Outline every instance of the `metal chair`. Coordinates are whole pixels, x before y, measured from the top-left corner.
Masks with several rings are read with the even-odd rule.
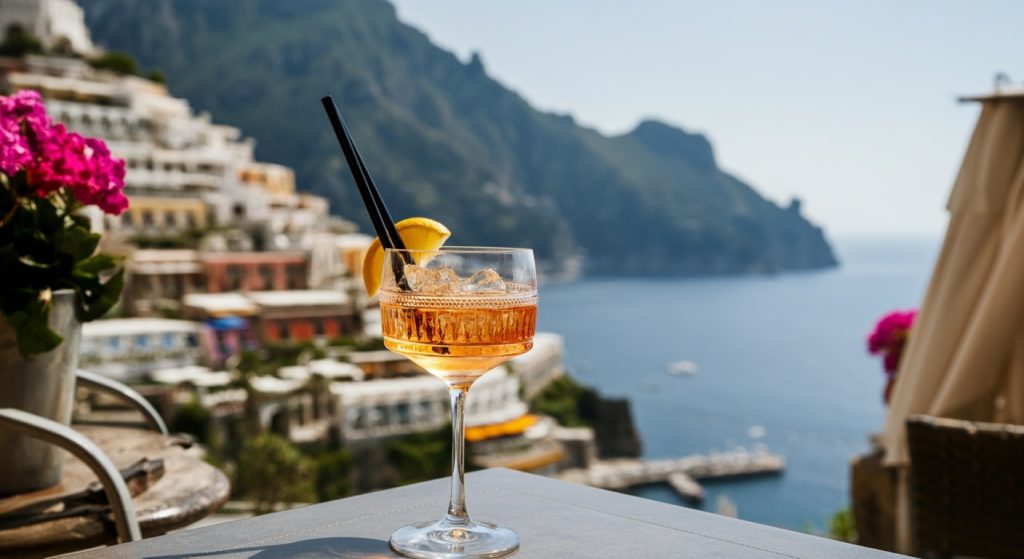
[[[166,436],[169,434],[165,423],[159,414],[151,404],[137,392],[123,384],[98,374],[79,369],[76,373],[77,386],[108,394],[123,401],[141,412],[150,427]]]
[[[130,492],[120,472],[103,452],[90,440],[67,426],[42,417],[13,408],[0,408],[0,427],[8,428],[61,447],[76,456],[94,472],[102,484],[112,511],[119,542],[137,541],[142,538]],[[123,401],[141,412],[150,427],[167,437],[168,431],[164,421],[148,401],[128,386],[100,375],[79,369],[76,373],[78,387],[108,394]]]
[[[906,422],[910,455],[910,486],[914,531],[914,543],[917,555],[943,557],[964,556],[994,558],[1020,558],[1024,553],[1024,426],[973,422],[925,416],[912,416]]]

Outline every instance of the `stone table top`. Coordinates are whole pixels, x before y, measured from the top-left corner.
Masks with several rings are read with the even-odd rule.
[[[468,507],[473,519],[493,522],[517,530],[523,543],[513,558],[629,558],[670,557],[678,558],[869,559],[893,558],[902,556],[635,497],[508,470],[492,469],[467,475]],[[147,540],[87,551],[73,556],[77,559],[187,559],[373,558],[397,557],[386,544],[391,532],[402,525],[439,518],[447,505],[448,479],[427,482],[193,530],[188,530]]]

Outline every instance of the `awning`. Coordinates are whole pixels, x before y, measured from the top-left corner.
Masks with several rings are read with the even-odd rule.
[[[223,317],[211,319],[206,321],[207,325],[216,331],[237,330],[242,330],[248,328],[248,321],[243,318],[235,316],[225,316]]]
[[[509,421],[495,424],[471,427],[466,428],[465,433],[465,439],[469,442],[476,442],[506,436],[513,436],[520,435],[530,427],[536,424],[538,420],[538,416],[532,414],[528,414]]]
[[[983,108],[948,203],[950,218],[944,243],[900,366],[882,439],[888,464],[902,466],[908,462],[905,422],[910,415],[920,414],[980,421],[1024,423],[1024,90],[1021,95],[1001,93],[980,99]],[[909,507],[905,477],[901,483],[897,531],[904,544],[909,533]]]

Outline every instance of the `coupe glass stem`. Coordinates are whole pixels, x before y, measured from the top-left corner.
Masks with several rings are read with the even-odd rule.
[[[458,386],[449,386],[451,406],[452,436],[452,467],[450,501],[445,521],[456,525],[469,523],[469,519],[465,503],[464,468],[464,409],[468,390],[464,387]]]

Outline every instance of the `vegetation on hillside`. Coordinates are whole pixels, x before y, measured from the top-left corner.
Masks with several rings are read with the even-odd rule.
[[[556,419],[559,424],[568,427],[589,426],[593,427],[595,423],[594,408],[593,402],[599,397],[596,391],[580,384],[566,374],[551,383],[539,394],[531,400],[530,407],[532,411],[544,414]]]
[[[48,55],[77,58],[81,57],[81,53],[74,52],[70,44],[66,40],[60,41],[50,49],[46,49],[38,38],[18,24],[12,24],[2,31],[3,35],[0,39],[0,56],[18,58],[28,55]],[[112,72],[123,75],[138,75],[159,83],[166,83],[166,76],[160,69],[152,69],[143,74],[134,56],[127,52],[119,51],[104,51],[85,59],[93,68]]]
[[[642,448],[642,442],[634,424],[629,401],[624,399],[613,399],[604,397],[596,390],[580,384],[568,375],[564,375],[551,383],[530,401],[530,407],[532,411],[548,415],[556,419],[559,424],[572,427],[585,426],[593,428],[599,456],[606,458],[615,457],[635,457],[640,455]]]
[[[314,467],[312,461],[285,439],[272,433],[263,433],[245,440],[239,457],[236,479],[236,492],[248,497],[253,501],[257,514],[272,512],[278,504],[289,504],[314,502],[316,495],[314,481]]]
[[[31,54],[38,54],[43,52],[42,44],[37,38],[22,28],[20,25],[12,24],[5,29],[3,39],[0,43],[0,56],[19,57]]]
[[[625,134],[609,138],[575,123],[571,117],[539,112],[514,92],[488,76],[479,55],[465,62],[432,44],[423,33],[398,21],[393,6],[381,0],[257,0],[250,2],[82,0],[95,38],[109,47],[132,52],[145,66],[166,68],[172,77],[170,90],[257,139],[257,157],[294,166],[301,187],[330,198],[334,212],[370,227],[319,103],[321,95],[333,94],[345,115],[367,163],[396,217],[430,215],[452,228],[456,244],[531,246],[543,262],[563,262],[569,254],[585,253],[587,267],[593,272],[698,274],[767,272],[834,265],[835,260],[821,231],[801,217],[799,202],[780,208],[719,167],[707,138],[652,120]]]

